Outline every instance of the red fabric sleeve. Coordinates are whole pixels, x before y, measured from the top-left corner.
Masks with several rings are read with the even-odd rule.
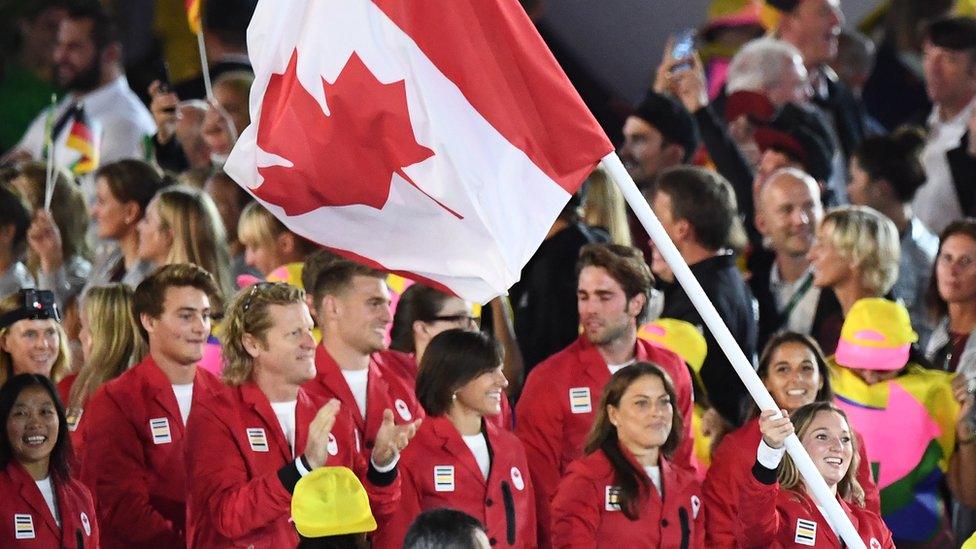
[[[551,546],[559,549],[568,548],[591,549],[597,546],[597,531],[600,521],[600,510],[598,506],[605,499],[593,482],[579,475],[570,472],[559,485],[551,506]]]
[[[561,461],[560,448],[563,437],[563,426],[562,411],[558,400],[546,391],[548,380],[534,372],[530,377],[516,407],[516,434],[524,445],[530,474],[534,483],[539,546],[544,548],[548,546],[550,522],[549,506],[561,479]]]
[[[150,542],[162,545],[181,546],[185,543],[183,532],[178,532],[174,524],[154,509],[150,502],[146,458],[136,430],[115,401],[106,391],[102,390],[92,397],[86,409],[86,421],[97,427],[88,430],[82,476],[85,483],[93,492],[97,507],[98,520],[102,530],[111,530],[113,538],[123,539],[134,544]]]
[[[856,477],[864,492],[865,508],[875,513],[880,513],[880,493],[871,473],[870,463],[867,456],[865,444],[862,436],[855,431],[855,436],[858,442],[859,466],[856,475]]]
[[[702,485],[703,504],[707,520],[704,525],[708,547],[734,549],[737,545],[736,527],[737,529],[736,508],[738,504],[739,486],[744,475],[749,473],[734,453],[746,450],[734,444],[727,438],[713,453],[712,461]]]
[[[250,479],[248,471],[232,435],[216,413],[203,404],[196,404],[186,431],[186,452],[188,497],[192,499],[194,512],[209,513],[214,528],[222,536],[232,539],[240,538],[275,521],[290,513],[291,495],[282,484],[276,470]]]
[[[739,537],[739,547],[744,549],[751,548],[768,548],[776,545],[777,535],[782,521],[781,512],[776,506],[779,489],[779,482],[769,485],[760,482],[750,473],[744,477],[740,486],[738,504],[738,521],[737,530],[742,533]]]
[[[392,511],[386,518],[384,523],[379,523],[378,529],[373,537],[373,547],[390,548],[401,547],[405,536],[411,523],[422,511],[419,493],[416,482],[409,467],[402,460],[398,465],[398,478],[400,495],[398,504],[392,506]]]

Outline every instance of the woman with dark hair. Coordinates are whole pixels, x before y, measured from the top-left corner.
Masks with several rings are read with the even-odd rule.
[[[785,453],[785,440],[794,430],[828,486],[852,522],[867,548],[894,548],[891,532],[876,512],[865,508],[863,491],[856,478],[859,460],[857,442],[845,413],[830,402],[815,402],[801,407],[791,414],[783,409],[782,416],[776,417],[777,411],[763,411],[760,417],[761,440],[757,445],[756,457],[746,471],[751,471],[739,494],[738,525],[739,529],[738,546],[743,548],[806,545],[820,547],[845,547],[810,493],[791,457]]]
[[[925,355],[935,368],[950,372],[956,372],[964,353],[976,354],[976,337],[971,337],[976,330],[976,218],[966,218],[950,224],[942,233],[927,295],[927,302],[931,316],[937,323],[926,348]]]
[[[99,539],[93,502],[89,490],[71,476],[69,464],[73,458],[64,411],[52,382],[46,377],[33,374],[21,374],[11,378],[0,389],[0,494],[0,522],[9,526],[0,528],[0,547],[13,547],[25,542],[40,547],[98,548]]]
[[[397,305],[391,329],[391,343],[388,351],[381,353],[382,363],[387,369],[401,378],[408,387],[415,388],[418,366],[430,341],[441,332],[451,329],[479,331],[478,318],[472,315],[472,303],[416,282],[402,293]],[[500,428],[512,430],[512,413],[510,404],[506,394],[501,403],[502,409],[500,414],[486,418]],[[512,352],[507,348],[503,354],[503,372],[506,357]]]
[[[657,366],[646,362],[639,362],[615,372],[605,387],[597,415],[585,447],[585,456],[569,466],[552,502],[552,544],[554,548],[577,547],[583,548],[664,547],[704,547],[704,515],[696,473],[669,462],[680,441],[683,420],[680,413],[674,409],[675,391],[669,376]]]
[[[736,530],[740,489],[748,479],[748,469],[754,459],[753,450],[761,439],[758,411],[753,418],[743,426],[727,434],[717,445],[712,455],[712,463],[706,475],[702,488],[703,498],[708,511],[708,520],[706,524],[706,539],[708,547],[723,548],[736,548],[739,534]],[[760,358],[757,373],[779,407],[791,412],[812,402],[830,402],[834,397],[830,383],[828,364],[818,344],[809,336],[793,332],[781,332],[771,337]],[[864,490],[867,507],[877,513],[880,504],[877,487],[872,479],[864,443],[859,443],[860,467],[856,470],[857,478]]]
[[[408,447],[403,450],[398,467],[401,475],[401,505],[391,520],[377,532],[373,545],[379,547],[400,547],[410,523],[423,511],[441,507],[452,508],[470,514],[484,524],[493,546],[531,548],[537,545],[534,493],[527,466],[523,445],[514,435],[495,426],[488,418],[499,414],[507,381],[502,371],[501,357],[496,342],[486,334],[453,329],[442,332],[431,340],[422,360],[416,386],[417,397],[428,415]]]
[[[929,285],[929,279],[938,244],[938,239],[913,213],[912,202],[917,190],[926,183],[926,173],[920,156],[926,139],[918,128],[906,127],[886,135],[869,137],[860,144],[851,157],[847,191],[852,204],[871,207],[891,220],[899,232],[901,251],[897,278],[891,291],[894,298],[902,300],[910,312],[913,326],[920,336],[923,345],[933,327],[926,312],[924,295]]]

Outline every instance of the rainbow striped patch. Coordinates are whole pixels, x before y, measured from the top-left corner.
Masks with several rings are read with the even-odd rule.
[[[434,486],[436,492],[453,492],[455,489],[455,470],[453,465],[438,465],[434,467]]]
[[[172,442],[170,427],[168,420],[168,418],[154,418],[149,420],[149,425],[152,439],[154,444],[164,444]]]
[[[14,519],[15,539],[35,539],[36,537],[33,522],[32,515],[28,514],[15,514]]]
[[[817,523],[813,521],[798,518],[797,523],[794,542],[801,545],[814,546],[816,542],[816,537]]]

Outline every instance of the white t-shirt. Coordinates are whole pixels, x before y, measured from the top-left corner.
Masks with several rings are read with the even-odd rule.
[[[625,367],[634,364],[636,361],[636,357],[624,363],[618,364],[606,364],[612,376],[618,371]]]
[[[295,454],[295,434],[296,418],[295,420],[297,400],[282,402],[271,402],[271,406],[276,416],[283,433],[290,446],[293,457]]]
[[[60,527],[61,523],[59,514],[55,499],[55,495],[51,481],[50,476],[43,479],[35,481],[37,486],[41,493],[57,525]]]
[[[341,372],[346,381],[348,386],[354,397],[358,408],[363,418],[366,418],[366,405],[368,374],[368,369],[356,370],[352,370],[340,369]]]
[[[479,433],[475,435],[462,436],[465,443],[469,448],[474,456],[484,478],[487,479],[490,471],[490,460],[487,442],[483,433]]]
[[[193,383],[180,385],[174,384],[172,386],[179,408],[182,420],[185,426],[191,408],[193,389]]]
[[[646,473],[651,480],[655,487],[660,498],[662,492],[661,481],[661,474],[659,466],[645,466],[644,469]]]

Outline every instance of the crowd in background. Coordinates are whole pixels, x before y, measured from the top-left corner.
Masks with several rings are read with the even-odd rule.
[[[715,0],[692,48],[672,37],[645,96],[620,125],[619,157],[780,409],[759,410],[718,342],[606,172],[596,168],[563,210],[507,295],[481,305],[344,257],[294,233],[221,169],[239,135],[250,122],[249,91],[253,80],[245,37],[255,0],[202,0],[201,9],[212,94],[187,60],[197,54],[182,11],[164,3],[35,1],[7,20],[0,70],[0,497],[0,546],[37,542],[54,547],[446,547],[842,547],[841,528],[823,507],[784,445],[794,432],[866,547],[960,547],[976,533],[976,16],[966,2],[890,0],[857,30],[845,21],[838,0]],[[523,2],[533,16],[545,6]]]

